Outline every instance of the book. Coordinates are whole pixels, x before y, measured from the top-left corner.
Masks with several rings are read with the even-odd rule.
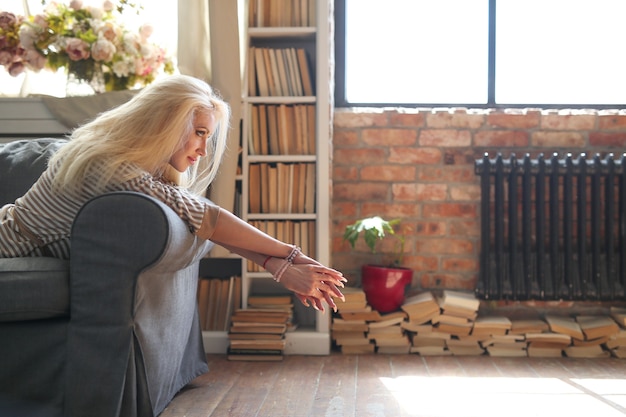
[[[570,345],[572,341],[572,337],[570,335],[561,333],[526,333],[524,336],[526,341],[530,343],[541,343],[545,346],[548,344],[558,346],[565,347]]]
[[[370,343],[363,345],[355,345],[351,346],[349,345],[345,346],[341,346],[341,354],[371,354],[375,353],[376,346]]]
[[[431,292],[424,292],[419,294],[407,297],[401,307],[402,310],[407,314],[410,321],[419,322],[425,322],[429,320],[440,313],[440,307],[437,301]]]
[[[487,353],[491,356],[502,357],[523,357],[528,356],[525,343],[524,345],[516,345],[492,345],[486,348]]]
[[[441,298],[440,307],[444,310],[448,309],[453,310],[457,309],[460,310],[474,311],[474,312],[478,311],[480,305],[480,301],[476,298],[474,294],[465,292],[449,290],[444,290]]]
[[[198,310],[200,325],[202,330],[208,330],[207,323],[207,313],[209,306],[209,291],[210,283],[209,279],[200,278],[198,284]]]
[[[576,319],[585,337],[585,340],[591,340],[600,338],[604,336],[610,336],[619,333],[620,329],[619,325],[610,316],[596,315],[578,315]]]
[[[531,319],[523,320],[517,319],[519,320],[511,320],[511,328],[509,329],[509,333],[516,334],[537,333],[541,333],[549,331],[549,325],[545,321],[538,319]]]
[[[269,84],[268,77],[266,71],[265,55],[262,48],[256,48],[252,47],[255,59],[254,62],[254,68],[256,75],[256,83],[258,90],[259,96],[269,96],[270,94]]]
[[[404,321],[406,317],[405,313],[400,311],[381,315],[379,320],[374,322],[369,323],[369,329],[384,327],[398,325]]]
[[[457,356],[479,356],[484,354],[485,350],[478,345],[474,346],[453,346],[449,345],[448,348],[452,355]]]
[[[564,349],[565,356],[576,358],[599,358],[612,356],[610,352],[605,350],[599,345],[593,345],[589,346],[569,346]]]
[[[480,316],[482,317],[477,317],[473,323],[471,334],[476,335],[506,335],[511,328],[512,324],[510,320],[506,317],[502,316]]]
[[[305,96],[314,96],[314,91],[312,78],[305,50],[301,48],[297,48],[296,51],[297,58],[299,71],[302,85],[303,92]]]
[[[626,308],[622,307],[611,306],[610,309],[610,314],[617,323],[622,327],[626,328]]]
[[[248,306],[271,305],[290,305],[293,301],[292,296],[287,294],[288,295],[252,295],[248,297]]]
[[[415,353],[421,356],[445,356],[452,355],[452,352],[447,349],[447,347],[433,346],[417,346],[415,347],[411,347],[409,350],[410,353]]]
[[[377,353],[380,354],[408,354],[410,350],[410,345],[404,345],[402,346],[377,346]]]
[[[551,332],[565,334],[570,336],[575,339],[584,340],[584,335],[580,326],[574,318],[564,316],[548,315],[546,317],[546,322],[549,324]]]

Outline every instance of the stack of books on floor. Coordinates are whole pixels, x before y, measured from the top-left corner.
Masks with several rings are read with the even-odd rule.
[[[371,343],[367,335],[369,328],[368,322],[380,318],[380,314],[367,304],[365,293],[360,288],[350,287],[346,287],[341,290],[345,297],[345,302],[337,301],[337,312],[331,324],[331,337],[333,341],[339,348],[342,353],[347,354],[363,354],[375,352],[375,345]]]
[[[439,298],[429,291],[407,297],[400,311],[381,315],[367,304],[365,294],[359,289],[345,288],[347,303],[338,302],[339,315],[333,319],[332,330],[333,340],[343,353],[413,353],[425,356],[454,355],[458,356],[483,355],[510,357],[528,356],[533,357],[578,357],[591,358],[612,356],[626,359],[626,308],[610,307],[610,314],[546,315],[542,318],[524,319],[512,319],[494,312],[479,312],[480,302],[473,293],[458,291],[444,290]]]
[[[294,327],[292,320],[293,316],[293,303],[290,295],[271,295],[269,296],[250,296],[248,300],[248,308],[236,310],[231,319],[231,327],[228,335],[229,339],[228,360],[261,361],[279,361],[283,359],[285,344],[285,333]]]
[[[367,337],[376,347],[376,352],[383,354],[404,354],[409,353],[411,347],[411,343],[402,324],[407,317],[406,313],[402,311],[398,311],[381,315],[379,319],[368,322],[368,330]]]

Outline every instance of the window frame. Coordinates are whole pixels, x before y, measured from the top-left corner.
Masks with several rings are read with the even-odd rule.
[[[496,103],[495,99],[496,69],[496,0],[488,0],[488,22],[489,26],[488,41],[488,70],[486,75],[488,79],[487,103],[422,103],[418,102],[412,103],[371,103],[351,102],[347,101],[345,91],[346,85],[345,62],[346,0],[333,0],[335,8],[335,92],[334,102],[336,108],[359,107],[423,107],[427,108],[444,107],[478,108],[483,109],[526,108],[555,109],[626,109],[626,104],[545,104],[536,104]]]

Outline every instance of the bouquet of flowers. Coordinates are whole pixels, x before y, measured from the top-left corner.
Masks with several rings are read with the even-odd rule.
[[[68,5],[52,2],[47,6],[44,12],[27,19],[16,17],[13,25],[0,23],[3,31],[5,26],[12,28],[0,34],[5,37],[7,45],[15,43],[15,26],[19,27],[19,43],[13,56],[13,62],[7,68],[12,75],[18,75],[18,69],[11,71],[11,65],[16,68],[20,63],[24,67],[36,71],[45,68],[55,71],[64,67],[69,75],[90,83],[96,92],[120,90],[144,86],[150,83],[161,73],[174,73],[174,63],[164,49],[148,40],[153,31],[151,26],[145,25],[134,31],[129,30],[119,22],[119,17],[128,0],[122,0],[117,8],[111,0],[105,0],[100,8],[83,6],[81,0],[71,0]],[[4,45],[0,37],[0,48]],[[7,23],[11,20],[7,13]],[[0,62],[4,63],[8,58]]]
[[[24,18],[8,12],[0,12],[0,65],[5,67],[11,76],[17,76],[23,72],[26,68],[38,71],[44,67],[45,63],[45,57],[35,51],[26,50],[21,46],[19,35],[20,28],[24,21]]]

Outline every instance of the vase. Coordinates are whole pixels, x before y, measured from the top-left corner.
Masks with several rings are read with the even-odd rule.
[[[395,311],[399,309],[404,301],[406,288],[411,284],[413,273],[412,269],[400,267],[390,267],[375,265],[362,265],[362,277],[361,281],[363,290],[365,292],[368,304],[374,309],[381,313],[387,313]]]
[[[94,70],[94,71],[90,80],[85,79],[76,75],[75,73],[69,72],[67,77],[66,88],[66,96],[86,96],[98,94],[105,92],[105,84],[104,75],[101,70]]]

